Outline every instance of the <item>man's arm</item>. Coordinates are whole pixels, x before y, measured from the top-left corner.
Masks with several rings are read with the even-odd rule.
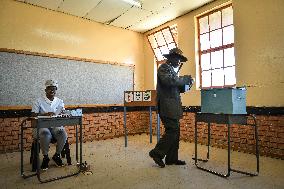
[[[173,86],[184,87],[184,85],[189,84],[191,80],[191,76],[187,75],[179,77],[178,77],[176,73],[173,73],[173,72],[170,67],[171,66],[167,64],[163,64],[159,67],[158,72],[158,77],[159,78],[163,85],[169,86]]]

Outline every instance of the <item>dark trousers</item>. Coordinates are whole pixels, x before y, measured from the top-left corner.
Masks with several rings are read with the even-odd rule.
[[[155,147],[152,151],[158,156],[163,159],[166,155],[165,162],[168,163],[173,163],[177,161],[178,159],[178,154],[180,135],[180,129],[179,120],[177,119],[172,119],[165,117],[161,117],[161,120],[165,128],[165,132],[164,134]]]

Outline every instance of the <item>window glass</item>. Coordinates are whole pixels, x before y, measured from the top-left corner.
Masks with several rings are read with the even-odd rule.
[[[224,86],[224,73],[223,68],[219,68],[221,69],[216,69],[212,70],[212,86]]]
[[[207,33],[205,32],[209,32],[209,30],[208,17],[206,16],[204,17],[199,19],[200,29],[200,34]]]
[[[209,34],[207,33],[205,34],[200,35],[200,41],[201,51],[204,50],[208,49],[209,48],[210,48]]]
[[[210,53],[206,53],[208,54],[202,54],[201,57],[201,66],[202,70],[207,70],[211,69],[210,60]]]
[[[230,48],[224,49],[224,67],[233,66],[235,65],[235,60],[234,51],[234,47]]]
[[[221,12],[219,11],[214,13],[213,13],[209,15],[209,19],[210,31],[220,28],[221,28]]]
[[[159,48],[155,49],[154,48],[154,52],[158,60],[163,60],[164,58],[162,55],[162,54]]]
[[[233,23],[233,10],[231,6],[222,10],[222,25],[223,27],[228,25],[232,25]]]
[[[235,85],[236,81],[235,72],[235,67],[227,67],[229,68],[224,68],[225,80],[225,85]]]
[[[232,26],[228,26],[224,28],[223,29],[223,45],[234,43],[234,27]]]
[[[176,44],[175,43],[171,43],[169,44],[168,45],[168,49],[172,49],[176,47]]]
[[[155,39],[154,35],[148,37],[150,43],[153,48],[157,48],[157,43]]]
[[[164,54],[168,54],[169,52],[169,50],[167,46],[166,45],[161,47],[160,46],[161,53]]]
[[[163,34],[165,39],[168,44],[173,42],[173,39],[172,35],[170,31],[170,29],[166,29],[162,31]]]
[[[203,71],[202,73],[202,77],[201,75],[202,79],[202,87],[211,87],[211,70],[207,71]]]
[[[210,33],[210,42],[211,48],[213,48],[218,47],[222,45],[222,29],[218,29],[220,30],[216,30]]]
[[[223,66],[223,51],[214,51],[216,52],[212,52],[211,55],[211,61],[212,67],[213,69],[218,68],[222,68]]]

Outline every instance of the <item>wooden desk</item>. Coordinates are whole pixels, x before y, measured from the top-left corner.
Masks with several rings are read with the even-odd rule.
[[[41,183],[44,183],[65,178],[79,174],[81,172],[82,158],[82,117],[80,116],[75,116],[71,117],[60,117],[40,118],[27,118],[29,119],[23,121],[21,125],[21,176],[24,178],[28,178],[36,175],[38,179]],[[42,128],[56,127],[65,126],[75,126],[76,130],[76,158],[77,164],[80,163],[80,168],[79,166],[78,172],[74,173],[64,176],[56,177],[44,180],[43,181],[40,177],[40,163],[39,154],[39,150],[38,146],[36,151],[37,165],[37,169],[35,174],[26,175],[24,172],[23,167],[23,130],[27,128],[28,127],[24,127],[25,122],[29,120],[31,120],[32,124],[37,130],[36,144],[38,144],[39,140],[39,129]],[[80,162],[78,162],[78,131],[77,126],[79,125],[80,127]]]
[[[197,168],[214,174],[223,177],[229,177],[231,171],[252,176],[257,176],[259,172],[259,158],[258,139],[257,124],[255,116],[251,115],[233,114],[223,114],[201,113],[196,113],[195,122],[195,156],[193,159],[195,160],[195,164]],[[230,143],[231,135],[230,137],[231,124],[234,124],[249,125],[253,126],[255,130],[255,138],[256,146],[255,144],[256,154],[256,164],[257,168],[256,173],[251,173],[244,171],[236,170],[232,168],[230,163],[231,161],[231,155],[230,157],[231,150]],[[209,158],[210,136],[210,123],[226,124],[228,128],[228,157],[227,170],[227,174],[223,174],[212,170],[207,169],[198,165],[198,161],[208,162]],[[204,122],[208,124],[208,142],[207,159],[200,159],[198,158],[197,149],[197,123],[200,122]],[[247,119],[248,117],[252,117],[254,121],[254,124],[249,124],[247,123]]]

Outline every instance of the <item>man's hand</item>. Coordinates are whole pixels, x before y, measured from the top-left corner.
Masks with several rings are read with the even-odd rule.
[[[189,85],[193,83],[193,77],[192,79],[191,75],[184,75],[183,77],[186,83],[190,84]]]
[[[56,114],[53,112],[48,112],[40,115],[47,116],[52,116]]]

